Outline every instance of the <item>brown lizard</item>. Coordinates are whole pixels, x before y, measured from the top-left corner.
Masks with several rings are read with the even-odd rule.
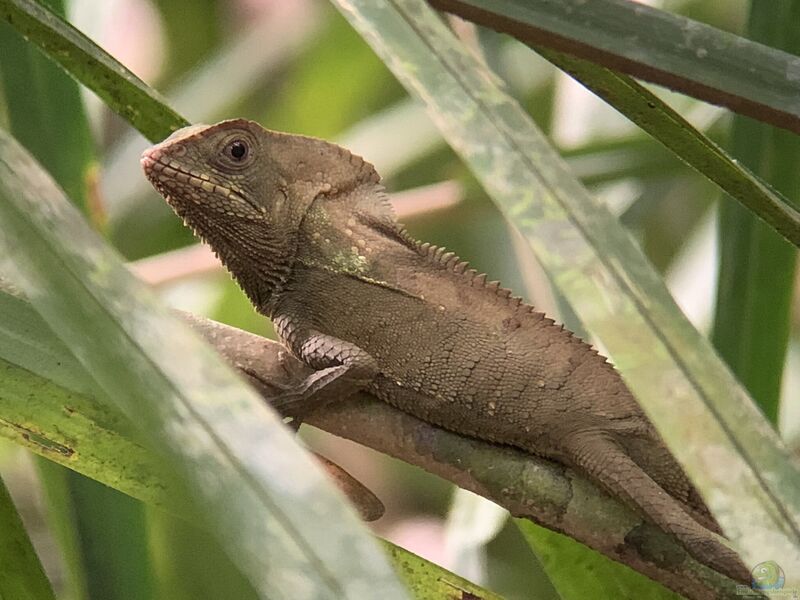
[[[373,166],[339,146],[317,139],[269,131],[248,120],[231,120],[214,125],[185,127],[143,154],[142,163],[147,177],[182,219],[210,245],[259,311],[273,320],[278,336],[292,354],[317,371],[299,385],[278,395],[273,404],[280,412],[297,418],[361,389],[427,422],[467,436],[516,447],[580,470],[669,534],[675,535],[696,559],[741,582],[750,576],[734,551],[721,540],[719,526],[613,367],[593,348],[445,250],[413,239],[397,222]]]

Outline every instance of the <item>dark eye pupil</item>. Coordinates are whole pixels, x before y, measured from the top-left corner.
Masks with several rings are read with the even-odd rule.
[[[232,142],[229,148],[230,153],[231,157],[237,160],[243,159],[247,153],[247,145],[243,141],[237,140]]]

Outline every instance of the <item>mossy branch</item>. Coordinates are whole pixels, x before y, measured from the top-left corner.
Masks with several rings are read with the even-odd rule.
[[[549,529],[561,532],[693,599],[736,597],[736,583],[692,559],[679,543],[650,524],[570,469],[516,450],[462,437],[420,421],[364,393],[330,407],[309,419],[309,423],[331,433],[352,440],[429,471],[493,501],[509,510],[513,516],[529,519]],[[4,311],[9,311],[38,342],[23,354],[29,358],[19,364],[53,381],[44,380],[7,362],[0,382],[0,434],[40,454],[139,499],[169,510],[184,505],[162,465],[134,440],[123,418],[92,398],[90,379],[27,303],[7,287],[2,295]],[[193,328],[202,334],[226,360],[243,372],[256,372],[261,380],[283,385],[308,373],[307,368],[289,356],[280,361],[281,345],[256,335],[206,319],[184,315]],[[69,376],[64,378],[65,369],[52,369],[53,360],[69,370]],[[253,381],[267,399],[272,391]],[[44,345],[48,348],[39,356],[29,355]],[[38,392],[30,393],[34,377]]]

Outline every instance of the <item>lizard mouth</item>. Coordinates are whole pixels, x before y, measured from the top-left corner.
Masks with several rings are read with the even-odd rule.
[[[147,149],[142,155],[140,162],[147,178],[174,208],[185,202],[179,201],[185,197],[197,204],[203,203],[204,197],[213,196],[221,197],[231,201],[244,203],[260,213],[264,212],[264,208],[254,204],[242,193],[228,186],[215,182],[206,174],[196,173],[186,169],[176,162],[165,157],[158,147]],[[183,187],[181,195],[175,195],[176,187]],[[191,193],[186,187],[196,190],[201,193]]]

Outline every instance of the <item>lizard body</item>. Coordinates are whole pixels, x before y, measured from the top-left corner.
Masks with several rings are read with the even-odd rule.
[[[702,500],[612,366],[590,346],[445,250],[413,240],[395,219],[373,166],[338,146],[321,140],[269,131],[250,121],[235,120],[183,129],[143,154],[142,164],[149,179],[183,220],[208,242],[260,312],[273,319],[278,336],[294,355],[317,371],[299,386],[278,396],[275,408],[296,418],[361,389],[421,419],[457,433],[511,446],[554,460],[583,472],[665,531],[676,536],[696,559],[738,580],[747,580],[747,569],[717,535],[719,529]]]

